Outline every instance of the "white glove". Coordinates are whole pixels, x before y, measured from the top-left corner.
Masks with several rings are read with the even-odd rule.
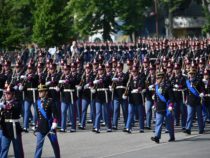
[[[122,98],[125,100],[127,99],[127,96],[123,94]]]
[[[152,95],[152,99],[155,100],[155,95]]]
[[[89,84],[86,84],[84,87],[84,89],[88,89],[89,88]]]
[[[158,91],[161,95],[162,93],[162,89],[160,88],[159,87]]]
[[[18,86],[17,85],[13,87],[14,90],[18,90]]]
[[[139,92],[138,89],[135,89],[130,92],[132,93],[138,93]]]
[[[56,91],[59,92],[60,90],[60,89],[57,85],[56,87]]]
[[[204,97],[204,93],[200,93],[199,95],[202,99]]]
[[[51,83],[51,81],[49,81],[44,84],[47,86],[49,86]]]
[[[21,75],[20,77],[21,79],[25,79],[28,78],[24,75]]]
[[[0,109],[5,108],[5,104],[2,102],[0,102]]]
[[[57,128],[57,123],[53,122],[51,128],[53,130]]]
[[[152,108],[155,112],[156,108],[153,104]]]
[[[99,84],[100,82],[100,80],[95,80],[94,79],[93,84]]]
[[[119,78],[112,78],[113,83],[114,82],[118,82],[119,80]]]
[[[115,90],[111,87],[113,86],[109,86],[109,90],[112,92]]]
[[[61,84],[65,83],[65,80],[59,80],[59,84]]]
[[[77,85],[76,88],[77,90],[81,90],[83,88],[81,86]]]
[[[175,83],[174,88],[179,88],[178,84],[176,84]]]
[[[146,89],[144,89],[143,88],[142,93],[145,93],[146,91]]]
[[[97,92],[96,91],[93,87],[91,90],[91,94],[92,92],[93,94]]]
[[[19,91],[22,91],[23,89],[22,83],[20,86],[19,84]]]
[[[206,84],[209,82],[205,79],[202,79],[203,83]]]
[[[150,91],[154,88],[154,85],[151,85],[148,87]]]
[[[172,111],[173,109],[170,105],[168,108],[169,111]]]

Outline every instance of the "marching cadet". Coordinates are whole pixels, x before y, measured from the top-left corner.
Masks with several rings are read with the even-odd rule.
[[[100,121],[102,113],[102,108],[104,108],[105,114],[104,113],[105,119],[105,123],[107,127],[107,132],[111,132],[111,125],[110,114],[108,104],[110,99],[109,96],[108,91],[109,93],[109,86],[111,82],[111,78],[107,76],[106,77],[105,70],[105,66],[103,65],[99,65],[98,70],[98,74],[93,82],[93,83],[96,87],[96,94],[95,98],[96,104],[95,102],[96,111],[96,115],[94,127],[93,132],[100,133]]]
[[[42,153],[42,149],[46,135],[48,137],[50,141],[53,148],[54,153],[56,158],[60,158],[60,150],[56,133],[56,131],[58,120],[57,107],[54,102],[53,99],[49,98],[48,97],[48,89],[46,85],[41,84],[38,86],[39,98],[37,101],[37,108],[38,116],[35,134],[36,134],[36,149],[35,153],[34,158],[41,158]]]
[[[202,108],[201,103],[203,99],[204,95],[204,86],[203,82],[196,77],[196,70],[193,68],[192,67],[188,73],[188,78],[186,79],[187,95],[187,118],[186,129],[184,132],[190,135],[191,133],[191,131],[192,123],[195,112],[197,113],[198,120],[199,134],[203,134],[204,132],[203,120],[202,115]]]
[[[93,87],[93,82],[94,78],[92,70],[92,65],[89,63],[88,62],[85,66],[85,70],[84,75],[83,74],[79,85],[81,85],[83,87],[82,92],[82,113],[81,124],[79,128],[80,129],[84,130],[86,126],[86,118],[88,105],[90,104],[90,110],[92,114],[91,116],[92,116],[91,120],[93,120],[93,123],[95,119],[94,114],[95,114],[94,109],[92,104],[91,106],[91,87]]]
[[[156,142],[158,144],[161,137],[161,133],[162,127],[164,120],[165,117],[166,119],[166,124],[168,128],[169,134],[169,138],[170,136],[169,142],[174,141],[175,141],[174,130],[174,125],[173,114],[172,114],[174,99],[173,92],[171,86],[165,79],[164,72],[160,71],[161,72],[157,72],[156,76],[155,93],[156,93],[155,98],[156,106],[155,104],[156,112],[156,117],[155,132],[155,136],[150,138],[152,139],[151,140]]]
[[[145,91],[145,77],[144,73],[139,73],[139,71],[138,66],[134,65],[132,69],[131,78],[129,86],[128,98],[128,116],[126,124],[126,129],[124,129],[124,133],[125,132],[131,133],[132,128],[132,124],[134,119],[134,117],[135,112],[136,110],[139,118],[139,132],[142,133],[144,132],[144,98],[143,94]],[[122,96],[125,98],[126,95]]]
[[[154,103],[154,99],[152,97],[154,94],[154,89],[155,91],[154,87],[156,80],[155,71],[155,67],[154,65],[150,65],[149,70],[150,68],[149,72],[148,77],[147,75],[145,82],[146,86],[147,90],[146,88],[145,99],[145,104],[146,120],[146,125],[145,129],[146,129],[150,130],[151,128],[152,112],[152,107]]]
[[[48,94],[50,98],[52,98],[56,105],[58,110],[58,125],[60,128],[61,118],[61,113],[60,109],[61,111],[60,104],[60,93],[61,92],[57,91],[57,86],[60,78],[60,74],[58,73],[56,67],[57,69],[57,65],[50,60],[49,67],[45,82],[45,85],[49,87],[49,91]]]
[[[21,108],[22,106],[15,98],[15,93],[13,87],[13,85],[8,85],[10,86],[5,87],[4,96],[5,94],[5,102],[2,102],[0,106],[1,106],[2,111],[2,115],[3,119],[2,124],[3,136],[2,134],[1,150],[0,157],[2,158],[6,158],[8,157],[8,153],[11,141],[12,141],[15,155],[15,158],[23,158],[24,156],[22,141],[22,134],[21,136],[22,129],[19,121],[21,112]]]
[[[78,123],[79,127],[81,123],[82,109],[82,98],[81,100],[82,95],[81,92],[82,92],[80,88],[82,88],[78,86],[79,88],[79,90],[77,87],[76,91],[77,97],[76,103],[77,107],[77,117],[79,124]],[[82,61],[78,58],[76,60],[77,69],[76,67],[77,71],[77,75],[79,80],[81,80],[81,78],[80,78],[82,75],[84,70],[83,69],[83,65]]]
[[[70,114],[69,112],[70,118],[70,122],[71,120],[72,126],[70,132],[75,132],[76,130],[76,118],[77,114],[76,99],[76,86],[78,83],[78,78],[76,70],[76,63],[72,62],[70,67],[70,65],[65,65],[64,68],[64,73],[61,77],[59,81],[59,83],[61,86],[61,117],[62,115],[61,124],[61,132],[65,132],[66,128],[66,122],[67,110],[70,109]],[[70,72],[71,70],[71,74]]]
[[[45,80],[47,75],[45,71],[44,70],[44,63],[38,63],[37,68],[37,73],[38,77],[39,81],[38,79],[39,84],[45,84]]]
[[[127,119],[127,112],[128,104],[127,99],[123,99],[122,97],[125,91],[126,85],[128,79],[126,74],[124,73],[123,72],[123,63],[120,63],[120,61],[117,65],[117,70],[112,79],[112,85],[111,87],[114,94],[113,95],[113,114],[112,129],[117,130],[118,128],[118,121],[120,113],[120,105],[121,105],[124,121],[125,126],[126,125]]]
[[[180,114],[181,116],[181,126],[183,130],[185,130],[187,114],[187,111],[185,103],[185,98],[186,80],[184,76],[183,76],[181,72],[181,68],[179,64],[175,63],[174,68],[174,70],[175,74],[171,80],[171,83],[173,87],[174,95],[174,110],[175,122],[176,126],[179,126],[180,124]]]
[[[3,71],[6,78],[7,85],[8,83],[9,85],[12,79],[13,72],[11,66],[11,62],[9,60],[5,60],[3,66]]]
[[[24,91],[25,96],[24,105],[24,122],[23,120],[24,126],[24,130],[27,134],[29,126],[29,117],[31,110],[31,106],[32,104],[34,108],[33,123],[35,124],[37,118],[36,107],[35,109],[36,103],[36,101],[38,97],[37,87],[38,85],[38,76],[35,74],[34,69],[34,65],[33,63],[29,63],[27,67],[27,70],[26,75],[21,75],[22,82],[23,83],[19,84],[19,89],[20,91]]]
[[[210,76],[209,70],[205,69],[204,74],[204,76],[202,80],[204,84],[205,88],[205,93],[203,101],[202,110],[203,108],[203,114],[204,128],[206,123],[206,122],[210,115],[210,85],[209,74]]]

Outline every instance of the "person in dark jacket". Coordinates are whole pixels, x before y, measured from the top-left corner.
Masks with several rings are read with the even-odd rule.
[[[12,85],[8,85],[10,86],[7,86],[4,92],[5,97],[5,101],[3,102],[1,102],[2,114],[3,119],[2,122],[2,130],[3,132],[1,145],[1,150],[0,157],[2,158],[6,158],[8,157],[8,153],[11,141],[12,141],[15,155],[15,158],[24,158],[24,155],[22,141],[22,134],[21,136],[22,129],[19,121],[21,112],[21,105],[15,98],[15,90],[14,90]]]
[[[37,141],[36,140],[36,145],[35,158],[40,158],[42,154],[42,149],[46,135],[48,137],[52,145],[54,153],[56,158],[60,158],[60,150],[56,133],[57,124],[58,120],[57,108],[55,104],[52,99],[47,97],[48,93],[48,88],[44,85],[41,84],[38,86],[39,98],[37,101],[37,107],[38,117],[36,127],[37,127],[35,132]]]

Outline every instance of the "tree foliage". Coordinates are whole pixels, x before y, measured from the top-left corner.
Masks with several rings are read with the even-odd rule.
[[[67,13],[65,10],[65,5],[66,7],[67,1],[65,0],[36,0],[35,7],[36,9],[34,13],[34,17],[33,36],[33,41],[37,43],[38,45],[43,46],[56,46],[61,44],[67,41],[70,37],[70,26],[71,20],[68,18]]]
[[[75,31],[79,32],[80,36],[92,35],[93,34],[98,32],[102,33],[103,40],[108,41],[106,40],[111,40],[110,34],[116,32],[118,28],[118,25],[116,21],[117,13],[116,6],[118,1],[114,0],[70,0],[67,7],[68,10],[71,10],[71,14],[74,19],[74,27]]]
[[[8,48],[17,47],[24,43],[29,42],[30,42],[30,37],[32,33],[32,12],[33,4],[31,0],[0,0],[0,47],[4,48]]]

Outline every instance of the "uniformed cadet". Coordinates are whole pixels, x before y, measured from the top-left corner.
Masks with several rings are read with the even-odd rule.
[[[210,116],[210,82],[209,77],[210,73],[209,70],[205,69],[204,74],[204,78],[203,76],[202,82],[204,83],[205,89],[205,95],[204,95],[202,108],[203,114],[204,128],[205,126],[207,121]]]
[[[93,82],[93,83],[96,87],[96,94],[95,99],[96,103],[95,104],[96,110],[96,114],[94,127],[93,132],[100,133],[100,121],[102,114],[102,109],[103,107],[105,112],[104,117],[105,123],[107,127],[107,132],[111,132],[111,123],[110,114],[108,106],[108,104],[110,100],[109,93],[108,95],[109,90],[109,86],[111,82],[111,78],[107,76],[106,77],[105,70],[105,66],[103,65],[99,65],[98,70],[98,74]]]
[[[131,133],[133,120],[134,120],[134,116],[135,112],[138,114],[139,122],[139,132],[142,133],[144,132],[144,98],[143,94],[146,90],[145,89],[145,77],[144,73],[139,73],[139,69],[135,64],[132,69],[132,75],[129,86],[128,99],[128,116],[126,124],[126,129],[124,129],[124,133],[125,132]]]
[[[39,98],[37,101],[37,108],[38,116],[35,134],[36,134],[36,149],[35,153],[34,158],[41,158],[42,154],[42,150],[45,138],[47,136],[49,139],[53,148],[54,154],[56,158],[60,158],[60,150],[56,133],[56,130],[58,121],[57,108],[54,101],[50,98],[48,98],[48,89],[46,85],[44,85],[40,84],[38,87],[39,94]]]
[[[186,80],[186,86],[188,91],[187,94],[187,118],[186,129],[184,132],[188,134],[191,134],[191,131],[192,123],[195,113],[197,113],[198,120],[199,134],[203,134],[204,132],[203,120],[202,115],[202,110],[201,101],[203,100],[204,94],[204,86],[203,81],[196,77],[196,71],[194,68],[190,68],[192,69],[188,72],[188,77]]]
[[[123,63],[120,63],[120,61],[117,65],[117,70],[114,75],[112,79],[112,84],[111,88],[112,88],[114,94],[113,95],[113,114],[112,129],[117,130],[118,128],[118,121],[120,114],[120,105],[122,109],[122,112],[124,120],[124,126],[126,125],[127,119],[127,114],[128,104],[127,99],[123,99],[122,97],[125,92],[126,84],[128,79],[126,74],[124,73],[123,72]]]
[[[180,115],[181,117],[181,126],[184,131],[186,125],[187,111],[185,103],[185,96],[186,84],[186,80],[184,76],[183,76],[181,72],[181,68],[179,64],[175,63],[174,68],[175,75],[172,77],[171,81],[172,87],[173,85],[174,97],[174,110],[175,122],[176,126],[179,126],[180,124]]]
[[[61,92],[57,91],[57,86],[60,78],[60,74],[58,73],[56,67],[57,69],[57,65],[51,60],[50,60],[48,72],[46,77],[46,81],[45,84],[49,87],[49,91],[48,93],[50,98],[52,98],[56,105],[58,110],[58,126],[60,127],[61,120],[61,116],[60,99],[60,93]]]
[[[168,82],[166,82],[164,76],[164,72],[160,71],[161,72],[157,72],[156,76],[155,93],[156,93],[155,98],[156,106],[155,104],[156,112],[156,117],[155,132],[155,136],[150,138],[152,139],[150,140],[157,142],[155,143],[159,143],[160,138],[161,140],[161,135],[162,127],[164,120],[165,117],[166,119],[166,124],[168,128],[169,132],[169,138],[170,136],[169,142],[174,141],[175,141],[174,130],[174,121],[172,111],[173,110],[174,98],[172,89]]]
[[[155,66],[154,65],[150,65],[149,69],[149,73],[147,77],[146,78],[145,82],[147,90],[146,89],[145,98],[145,105],[146,121],[146,125],[145,129],[151,129],[152,112],[152,107],[154,103],[153,94],[154,96],[154,85],[156,81],[155,68]]]
[[[15,155],[15,158],[23,158],[24,156],[22,141],[22,134],[21,136],[22,129],[19,121],[21,112],[21,108],[22,106],[15,98],[15,93],[12,85],[8,85],[10,86],[5,87],[4,96],[5,94],[5,101],[3,102],[1,102],[2,116],[3,117],[2,126],[3,133],[1,145],[1,150],[0,157],[2,158],[6,158],[8,157],[8,153],[11,141],[12,141]]]
[[[24,91],[25,96],[24,101],[24,122],[23,120],[24,126],[24,131],[27,132],[28,132],[29,124],[29,117],[31,110],[31,106],[32,104],[34,108],[33,123],[35,124],[37,117],[36,108],[36,101],[38,97],[38,93],[37,89],[38,83],[38,77],[35,73],[34,69],[34,65],[33,63],[29,63],[27,67],[27,70],[26,75],[23,75],[21,76],[22,82],[23,83],[19,84],[19,89],[20,91]]]
[[[93,87],[93,82],[94,78],[92,70],[92,66],[91,63],[87,63],[85,66],[85,71],[83,76],[82,74],[81,80],[79,85],[83,87],[82,92],[82,113],[81,124],[79,128],[80,129],[84,130],[86,126],[86,122],[87,110],[89,103],[90,105],[90,112],[92,113],[91,117],[92,115],[91,121],[92,119],[94,123],[95,117],[95,113],[93,107],[92,105],[91,107],[91,87]]]

